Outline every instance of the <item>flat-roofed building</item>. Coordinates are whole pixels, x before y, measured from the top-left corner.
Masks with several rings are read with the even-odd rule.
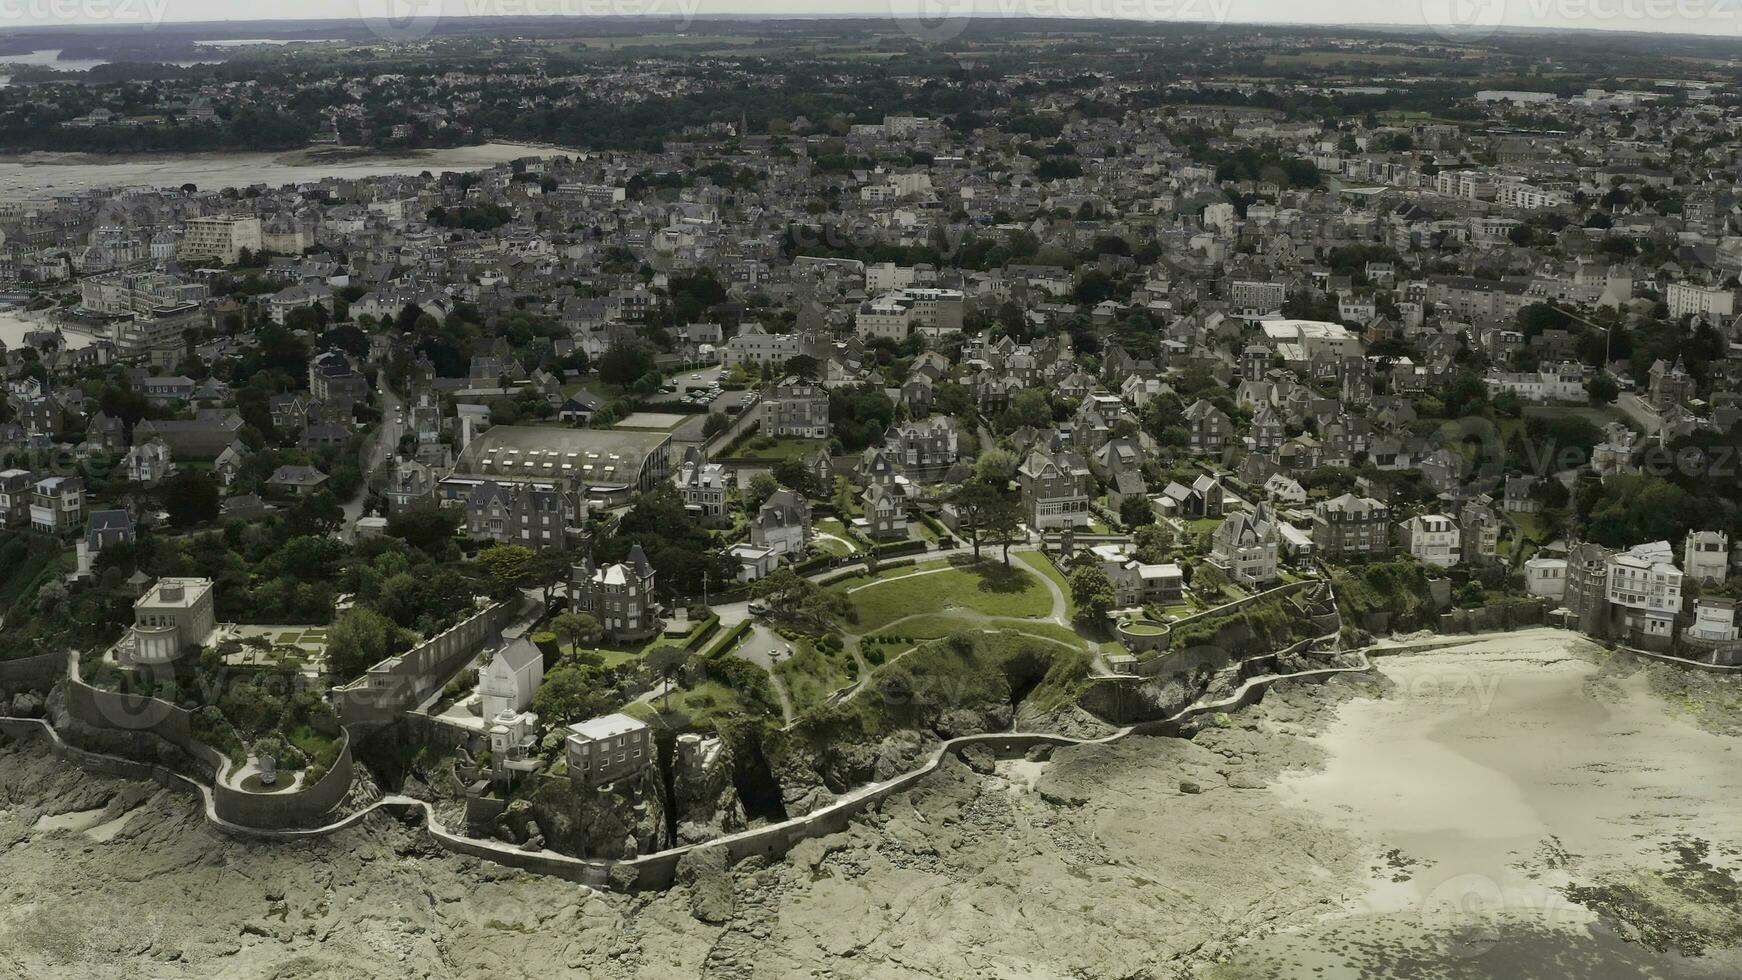
[[[242,250],[259,251],[262,246],[262,228],[260,218],[251,216],[218,216],[188,219],[183,236],[178,246],[177,257],[183,259],[216,259],[227,265],[237,263]]]
[[[574,784],[590,787],[600,787],[647,768],[652,760],[651,730],[646,724],[624,713],[615,713],[569,725],[566,741],[566,754],[570,779]]]
[[[134,602],[135,622],[130,634],[132,642],[131,660],[138,663],[165,663],[177,660],[188,647],[202,644],[216,627],[213,583],[210,578],[160,578]]]
[[[540,426],[494,426],[475,436],[462,453],[455,470],[456,476],[491,477],[501,481],[563,483],[576,481],[585,486],[590,499],[618,502],[667,480],[670,472],[671,433],[641,430],[575,429]]]

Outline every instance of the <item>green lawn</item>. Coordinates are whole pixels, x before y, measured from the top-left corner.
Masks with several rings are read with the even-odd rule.
[[[757,436],[752,438],[722,460],[766,462],[771,463],[789,460],[794,460],[813,455],[828,444],[823,440],[794,438],[789,437],[770,440],[766,437]]]
[[[838,538],[826,538],[818,537],[813,539],[811,546],[827,554],[839,557],[854,554],[856,549],[844,535]]]
[[[287,739],[306,754],[310,760],[318,759],[332,744],[333,740],[316,732],[306,724],[302,724],[287,732]]]
[[[941,613],[916,618],[879,632],[877,636],[896,636],[918,640],[929,640],[944,637],[962,629],[975,630],[991,629],[1000,630],[1011,630],[1084,647],[1088,646],[1089,642],[1068,628],[1045,620],[1011,619],[1004,618],[986,619],[961,614]]]
[[[1076,603],[1072,596],[1068,581],[1063,572],[1059,570],[1049,558],[1039,551],[1018,552],[1015,557],[1031,567],[1039,571],[1059,587],[1066,599],[1068,617],[1075,619],[1077,612]]]
[[[758,712],[738,694],[718,682],[705,681],[690,688],[673,692],[670,699],[670,707],[673,714],[683,714],[694,728],[706,730],[716,729],[721,722],[753,716]],[[625,713],[651,724],[660,725],[660,714],[664,709],[664,698],[654,698],[650,704],[637,701],[623,709]]]
[[[1542,542],[1547,534],[1538,514],[1509,512],[1505,515],[1518,529],[1524,538],[1533,541]]]
[[[624,664],[640,660],[651,648],[664,642],[663,637],[658,636],[639,645],[600,647],[575,647],[564,644],[561,648],[572,654],[577,651],[593,654],[603,659],[605,667],[614,668]],[[682,642],[675,640],[671,642]]]
[[[811,643],[800,640],[793,643],[795,653],[774,665],[774,672],[786,687],[795,712],[801,712],[824,701],[831,693],[851,683],[856,673],[857,665],[849,652],[842,650],[831,653],[815,648]]]
[[[1051,596],[1044,586],[1026,573],[993,562],[977,566],[902,577],[880,578],[867,588],[865,580],[853,580],[840,590],[860,589],[846,594],[858,616],[850,628],[861,633],[870,632],[906,616],[938,613],[951,609],[966,609],[994,617],[1046,617],[1051,611]]]

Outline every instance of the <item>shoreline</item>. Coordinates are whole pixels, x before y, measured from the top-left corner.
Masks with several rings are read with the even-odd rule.
[[[1739,746],[1664,695],[1658,685],[1685,673],[1645,658],[1622,657],[1574,633],[1530,630],[1457,642],[1393,643],[1394,656],[1372,651],[1384,694],[1342,702],[1307,740],[1323,754],[1319,764],[1288,769],[1272,785],[1280,800],[1359,840],[1368,866],[1318,921],[1246,944],[1215,977],[1290,977],[1309,973],[1326,980],[1358,977],[1377,966],[1372,951],[1386,949],[1391,967],[1434,976],[1476,976],[1449,967],[1459,963],[1486,976],[1527,975],[1546,962],[1592,964],[1566,973],[1599,980],[1736,975],[1742,952],[1722,928],[1700,923],[1666,941],[1663,922],[1735,916],[1720,896],[1742,853],[1732,814],[1742,803],[1742,779],[1730,762]],[[1709,850],[1711,888],[1689,883],[1685,854]]]
[[[853,788],[805,815],[695,844],[677,846],[632,859],[616,860],[581,857],[548,850],[528,851],[497,841],[467,837],[446,829],[428,801],[392,794],[316,828],[276,830],[235,825],[217,816],[210,786],[181,773],[71,746],[48,720],[0,717],[0,729],[9,731],[40,730],[56,757],[69,756],[104,773],[121,766],[167,785],[186,785],[203,799],[206,821],[224,833],[269,841],[319,839],[349,829],[379,810],[423,811],[423,828],[439,846],[454,852],[574,881],[599,890],[611,885],[614,867],[635,871],[634,890],[668,888],[676,878],[680,861],[692,853],[717,849],[727,852],[729,865],[754,858],[777,859],[804,843],[842,831],[894,794],[910,790],[972,748],[1000,751],[1069,748],[1116,744],[1135,736],[1159,735],[1196,717],[1241,709],[1276,684],[1299,680],[1319,681],[1348,673],[1364,673],[1373,667],[1362,651],[1354,651],[1358,666],[1336,666],[1248,678],[1227,695],[1211,700],[1201,698],[1161,721],[1117,728],[1109,734],[1088,739],[1048,732],[990,732],[942,740],[918,767],[887,779]],[[1252,659],[1269,659],[1270,653]]]
[[[362,179],[446,172],[469,172],[503,165],[517,159],[577,155],[587,151],[517,142],[493,141],[476,145],[396,151],[380,151],[328,146],[309,146],[291,150],[193,153],[176,152],[115,155],[37,151],[14,155],[0,155],[0,198],[33,199],[58,194],[177,187],[191,182],[202,191],[258,185],[277,187],[331,179]]]
[[[17,151],[0,149],[0,164],[13,164],[25,167],[102,166],[124,166],[158,160],[217,161],[248,157],[263,157],[285,166],[314,167],[350,163],[385,162],[413,162],[443,153],[454,153],[496,147],[515,147],[527,149],[526,155],[543,157],[594,152],[581,148],[514,140],[488,140],[483,143],[444,147],[384,148],[314,145],[282,150],[188,151],[166,150],[129,151],[110,154],[82,151],[31,150]]]
[[[594,945],[574,951],[546,908],[534,919],[458,906],[425,910],[436,943],[465,945],[492,921],[512,922],[531,955],[616,978],[705,974],[725,949],[742,969],[796,976],[846,954],[889,975],[949,975],[945,962],[978,964],[976,975],[1167,975],[1196,978],[1353,980],[1384,964],[1420,976],[1580,975],[1594,980],[1726,976],[1721,943],[1707,959],[1670,959],[1612,917],[1610,904],[1578,894],[1561,902],[1579,913],[1544,926],[1537,908],[1505,908],[1507,881],[1468,887],[1472,870],[1435,862],[1427,846],[1387,838],[1388,820],[1339,809],[1333,793],[1302,803],[1296,785],[1365,770],[1354,752],[1394,752],[1411,778],[1443,781],[1454,798],[1516,753],[1474,731],[1475,756],[1435,771],[1418,762],[1445,735],[1442,716],[1482,692],[1409,680],[1421,670],[1536,672],[1593,704],[1580,710],[1605,719],[1619,697],[1653,709],[1611,725],[1627,737],[1643,722],[1661,727],[1659,700],[1637,701],[1643,689],[1673,673],[1661,664],[1603,654],[1563,631],[1532,630],[1445,639],[1441,647],[1470,649],[1370,658],[1368,670],[1341,669],[1299,685],[1268,679],[1261,701],[1210,713],[1191,738],[1129,737],[998,759],[984,747],[945,753],[931,772],[833,830],[798,840],[782,858],[757,856],[702,872],[708,862],[686,861],[671,888],[625,896],[509,869],[483,855],[445,849],[412,808],[385,807],[397,820],[356,819],[343,833],[283,847],[211,827],[180,793],[118,825],[132,809],[62,793],[15,820],[32,844],[15,850],[10,868],[36,869],[63,848],[86,852],[93,882],[129,839],[158,841],[161,816],[174,808],[177,844],[217,840],[248,891],[259,868],[287,869],[261,876],[300,880],[310,855],[357,853],[366,868],[396,852],[393,875],[443,882],[438,891],[489,889],[506,880],[540,895],[575,895],[634,958]],[[374,949],[381,934],[367,920],[309,936],[252,921],[260,912],[211,908],[178,913],[177,938],[199,943],[244,921],[241,956],[271,958],[290,940],[302,957],[342,957],[354,941]],[[1605,885],[1578,864],[1578,843],[1569,836],[1564,855],[1521,853],[1529,885]],[[1501,694],[1488,730],[1517,739],[1577,744],[1581,734],[1522,726],[1508,703],[1539,703],[1528,682]],[[1520,822],[1530,815],[1504,793],[1465,801],[1485,824]],[[1635,810],[1606,771],[1572,770],[1563,776],[1607,790],[1606,810]],[[104,781],[28,747],[29,771],[65,772],[68,785]],[[220,962],[207,949],[165,976],[201,976]],[[1412,793],[1380,775],[1348,785],[1408,800]],[[1357,723],[1396,716],[1403,724],[1382,740]],[[1392,911],[1363,908],[1376,883],[1392,891]],[[403,901],[385,879],[377,881],[367,901]],[[97,840],[84,824],[118,829],[119,845]],[[306,914],[332,921],[327,907],[310,897]],[[1580,970],[1542,973],[1555,956]],[[1506,855],[1511,844],[1477,842],[1477,849]],[[20,955],[41,958],[40,940]]]

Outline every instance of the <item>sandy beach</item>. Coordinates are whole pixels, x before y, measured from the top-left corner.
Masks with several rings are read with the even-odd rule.
[[[582,976],[606,979],[1146,977],[1203,980],[1502,980],[1659,980],[1742,976],[1736,880],[1742,784],[1734,736],[1704,730],[1684,708],[1731,698],[1735,687],[1691,685],[1675,668],[1610,656],[1571,634],[1531,630],[1419,654],[1381,657],[1375,671],[1275,686],[1259,704],[1214,720],[1191,739],[1138,737],[1021,760],[956,760],[838,834],[800,843],[784,861],[751,861],[654,896],[607,895],[449,855],[391,819],[297,846],[242,843],[212,832],[183,800],[150,785],[87,775],[17,744],[0,753],[0,974],[75,976]]]
[[[558,155],[577,151],[515,143],[495,142],[458,148],[408,151],[400,154],[353,155],[342,149],[314,148],[283,153],[172,154],[105,157],[82,154],[36,153],[0,157],[0,198],[24,198],[110,187],[166,187],[191,182],[203,190],[262,183],[275,186],[328,177],[348,178],[483,169],[524,157]]]
[[[20,308],[0,308],[0,340],[9,348],[21,347],[26,334],[32,331],[53,328],[44,311],[28,313]],[[98,337],[84,331],[62,327],[68,349],[77,349],[89,346]]]
[[[1534,630],[1424,653],[1377,659],[1390,688],[1386,698],[1348,700],[1314,743],[1326,753],[1322,768],[1289,772],[1275,783],[1279,797],[1366,841],[1372,871],[1321,927],[1264,943],[1261,961],[1322,969],[1326,976],[1359,976],[1360,957],[1347,955],[1352,936],[1435,938],[1472,972],[1466,975],[1529,976],[1535,957],[1589,956],[1602,964],[1576,976],[1736,976],[1735,951],[1715,951],[1709,961],[1692,961],[1619,943],[1591,907],[1574,900],[1583,884],[1668,869],[1682,845],[1694,840],[1733,870],[1742,845],[1742,756],[1736,739],[1702,730],[1651,691],[1650,671],[1607,672],[1605,650],[1560,630]],[[1345,956],[1327,956],[1329,943],[1344,947]]]

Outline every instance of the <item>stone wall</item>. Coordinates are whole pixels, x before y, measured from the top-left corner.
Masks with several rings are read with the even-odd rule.
[[[271,793],[252,793],[228,786],[221,781],[212,786],[214,808],[220,818],[250,828],[277,829],[317,825],[341,803],[349,792],[353,776],[353,761],[349,736],[345,734],[339,755],[324,777],[315,785]]]
[[[166,741],[218,771],[226,763],[222,755],[192,736],[192,712],[163,700],[143,695],[115,692],[92,687],[76,677],[68,677],[65,688],[67,712],[72,718],[94,728],[153,735]]]
[[[232,760],[192,735],[192,712],[159,699],[98,689],[73,676],[65,683],[67,715],[91,728],[130,735],[133,742],[112,747],[129,756],[162,757],[148,741],[159,738],[186,753],[201,776],[210,782],[215,812],[221,818],[248,828],[277,829],[312,825],[335,808],[349,792],[354,769],[349,733],[345,734],[341,752],[325,776],[316,786],[267,794],[250,793],[223,784]],[[155,778],[153,771],[163,767],[141,762],[139,771],[116,773],[137,778]]]
[[[334,690],[333,699],[343,724],[360,726],[385,724],[402,712],[413,708],[435,692],[482,650],[486,642],[499,632],[512,614],[512,604],[499,603],[477,613],[398,656],[376,665],[362,678]]]
[[[1506,631],[1544,625],[1549,607],[1548,599],[1540,599],[1528,602],[1510,603],[1467,609],[1454,609],[1440,614],[1437,629],[1441,633],[1476,633]]]
[[[45,690],[66,674],[67,655],[63,653],[48,653],[30,657],[0,661],[0,689],[16,690],[21,689],[34,689]]]

